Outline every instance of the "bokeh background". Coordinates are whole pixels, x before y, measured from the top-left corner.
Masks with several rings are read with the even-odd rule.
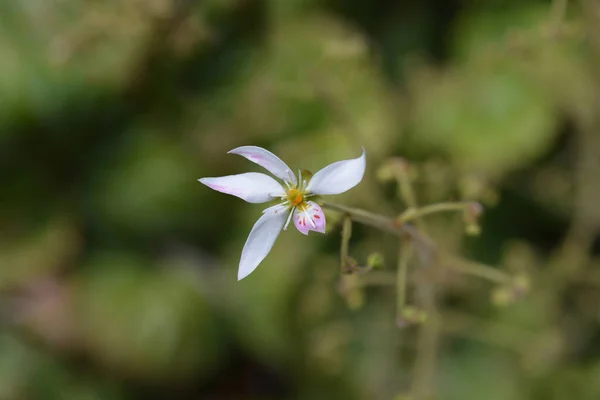
[[[478,0],[21,0],[0,2],[0,364],[0,399],[307,399],[520,399],[600,399],[600,248],[596,242],[600,220],[600,8],[598,1]],[[357,157],[363,145],[369,154],[366,177],[358,187],[331,200],[393,217],[407,208],[394,183],[384,179],[392,157],[407,159],[419,204],[474,200],[484,205],[480,236],[466,236],[461,212],[427,217],[427,233],[440,249],[528,279],[530,291],[511,297],[495,283],[443,269],[428,275],[414,259],[409,276],[409,302],[418,304],[417,287],[434,275],[438,288],[439,325],[398,327],[394,291],[398,238],[355,224],[349,252],[361,263],[376,251],[385,258],[382,267],[340,286],[339,261],[340,222],[337,214],[328,212],[328,234],[304,236],[292,229],[281,235],[270,255],[252,275],[238,283],[236,273],[242,245],[263,208],[211,190],[196,181],[201,177],[260,171],[259,167],[226,151],[241,145],[260,145],[276,153],[292,167],[315,171],[334,161]]]

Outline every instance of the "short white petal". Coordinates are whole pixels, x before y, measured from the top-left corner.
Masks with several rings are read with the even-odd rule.
[[[265,210],[262,215],[253,227],[247,239],[242,252],[238,273],[238,280],[241,280],[253,272],[260,263],[268,254],[273,246],[285,223],[288,216],[288,211],[287,207],[280,205],[276,205]]]
[[[243,146],[234,149],[228,152],[230,154],[238,154],[259,165],[265,168],[275,176],[285,181],[291,182],[295,185],[298,183],[294,173],[291,170],[281,159],[271,152],[263,148],[256,146]]]
[[[362,155],[355,159],[339,161],[329,165],[314,174],[307,186],[307,191],[314,194],[323,195],[340,194],[350,189],[358,184],[362,180],[366,167],[366,151],[363,149]]]
[[[305,206],[295,208],[293,217],[295,226],[302,234],[307,235],[309,231],[313,231],[321,233],[325,233],[326,227],[326,218],[320,206],[316,203],[312,201],[308,201]]]
[[[281,185],[274,179],[267,175],[259,173],[246,173],[219,177],[197,179],[202,183],[214,190],[238,197],[250,203],[261,203],[270,201],[275,197],[285,196],[285,192]]]

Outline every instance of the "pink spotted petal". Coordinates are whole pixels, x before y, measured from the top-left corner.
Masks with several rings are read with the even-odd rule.
[[[324,213],[319,205],[312,201],[308,201],[304,208],[297,207],[292,218],[296,227],[303,235],[308,235],[308,231],[314,231],[322,233],[325,233],[326,225],[326,221]]]

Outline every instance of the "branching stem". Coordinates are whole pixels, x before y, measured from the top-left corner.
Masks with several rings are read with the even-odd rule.
[[[430,260],[439,257],[447,261],[448,267],[459,271],[466,274],[479,277],[495,283],[506,283],[511,280],[511,276],[504,272],[493,267],[458,257],[445,254],[440,254],[440,252],[430,239],[419,231],[413,226],[409,224],[400,224],[393,218],[374,213],[364,210],[337,204],[329,203],[323,203],[322,208],[342,213],[352,221],[369,226],[402,238],[409,238],[417,253],[421,259],[425,258]],[[347,253],[347,249],[342,248],[342,254]]]

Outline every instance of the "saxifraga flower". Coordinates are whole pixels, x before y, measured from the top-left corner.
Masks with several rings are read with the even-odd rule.
[[[265,209],[262,215],[254,225],[243,248],[238,272],[238,281],[251,274],[269,253],[282,229],[286,230],[291,220],[300,232],[307,235],[309,231],[324,233],[326,225],[325,216],[320,206],[313,200],[315,196],[340,194],[354,187],[362,180],[366,166],[366,154],[364,150],[359,158],[335,162],[318,171],[311,177],[309,172],[303,173],[299,170],[297,175],[276,155],[265,149],[255,146],[242,146],[227,152],[231,154],[238,154],[263,167],[281,180],[283,184],[265,174],[253,172],[219,177],[200,178],[199,181],[214,190],[238,197],[250,203],[262,203],[277,200],[278,204]]]

